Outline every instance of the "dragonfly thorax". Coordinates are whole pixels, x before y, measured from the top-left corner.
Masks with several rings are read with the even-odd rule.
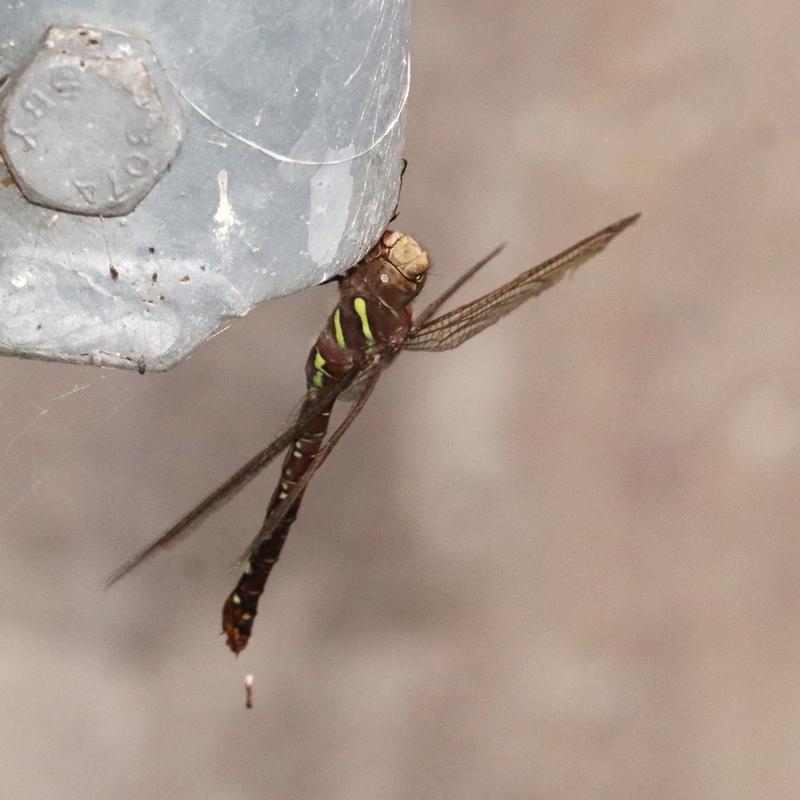
[[[369,288],[382,303],[395,311],[400,311],[418,295],[424,285],[429,263],[427,253],[417,242],[408,235],[394,231],[387,230],[363,261]]]

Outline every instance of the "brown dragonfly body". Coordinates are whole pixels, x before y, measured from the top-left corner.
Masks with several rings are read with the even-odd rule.
[[[158,539],[108,577],[107,585],[115,582],[157,550],[183,536],[211,512],[232,497],[282,451],[287,449],[279,483],[268,506],[264,523],[244,556],[242,574],[223,607],[223,627],[229,647],[237,654],[247,645],[263,588],[295,518],[307,484],[365,404],[382,370],[403,350],[437,351],[454,348],[560,280],[564,275],[604,249],[610,241],[638,218],[638,214],[616,222],[487,294],[446,314],[435,316],[443,304],[499,251],[500,247],[470,269],[412,322],[410,305],[424,285],[429,262],[426,253],[410,236],[386,230],[378,244],[339,281],[340,298],[309,356],[306,367],[307,391],[299,410],[281,434]],[[344,420],[325,441],[332,406],[342,396],[355,400]]]
[[[353,368],[364,368],[371,352],[399,345],[407,336],[411,327],[410,303],[424,284],[428,263],[427,255],[409,236],[387,231],[373,250],[339,282],[340,298],[310,353],[306,365],[307,393],[299,414],[310,417],[288,450],[283,463],[280,480],[267,509],[266,523],[307,474],[318,454],[327,429],[334,398],[326,402],[322,409],[308,412],[323,390],[344,390]],[[229,647],[236,653],[245,647],[250,635],[259,600],[270,572],[278,558],[288,532],[296,517],[301,498],[300,494],[274,529],[246,560],[238,584],[228,597],[223,608],[223,627]]]

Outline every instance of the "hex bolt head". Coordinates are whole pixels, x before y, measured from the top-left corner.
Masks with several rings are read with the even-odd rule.
[[[179,101],[146,40],[86,27],[68,29],[50,28],[33,60],[3,87],[0,103],[0,150],[23,195],[32,202],[46,207],[84,215],[117,216],[130,213],[154,186],[178,152],[185,132]]]

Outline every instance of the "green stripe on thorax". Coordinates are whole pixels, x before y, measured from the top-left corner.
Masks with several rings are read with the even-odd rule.
[[[334,313],[333,319],[336,342],[341,349],[347,349],[347,345],[342,328],[340,308],[337,307]]]
[[[360,320],[363,334],[368,343],[371,344],[375,341],[370,325],[367,312],[366,301],[361,297],[356,297],[353,302],[354,309]]]

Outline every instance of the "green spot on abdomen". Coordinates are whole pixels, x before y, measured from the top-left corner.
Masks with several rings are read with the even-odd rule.
[[[315,354],[314,365],[315,369],[319,370],[327,375],[328,373],[324,369],[326,363],[325,359],[319,351],[320,350],[315,350]]]

